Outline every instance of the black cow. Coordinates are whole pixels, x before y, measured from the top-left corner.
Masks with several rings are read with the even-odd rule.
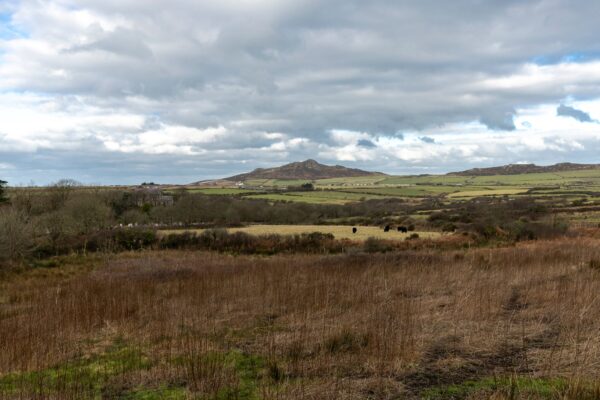
[[[352,232],[353,234],[357,233],[357,228],[355,227],[352,228]]]
[[[405,233],[409,232],[408,231],[408,228],[405,226],[400,226],[397,228],[398,232]]]
[[[388,226],[387,224],[384,228],[384,232],[389,232],[390,228],[389,224]]]

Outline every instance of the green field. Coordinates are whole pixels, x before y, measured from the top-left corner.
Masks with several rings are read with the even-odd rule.
[[[600,194],[600,169],[571,171],[556,173],[538,173],[514,175],[474,176],[439,175],[399,176],[381,175],[359,177],[324,179],[312,181],[302,180],[257,179],[245,181],[246,189],[230,188],[189,188],[193,192],[214,195],[236,195],[250,199],[263,199],[271,201],[286,201],[316,204],[343,204],[373,199],[396,198],[417,199],[435,196],[454,201],[459,201],[482,196],[517,196],[530,195],[542,198],[553,197],[561,197],[569,201]],[[289,187],[298,186],[311,182],[317,190],[302,192],[281,192],[273,189],[283,190]]]
[[[345,204],[351,202],[351,200],[347,200],[331,198],[325,198],[313,197],[302,195],[298,195],[279,193],[274,193],[270,194],[255,194],[244,196],[244,198],[253,199],[260,199],[272,201],[285,201],[305,203],[314,204]]]
[[[200,193],[210,195],[241,195],[255,193],[255,191],[246,189],[230,188],[197,188],[195,189],[188,189],[189,192],[194,193]]]
[[[269,179],[251,179],[253,180],[248,180],[244,182],[245,185],[253,187],[260,187],[271,188],[278,187],[295,186],[299,186],[308,183],[313,182],[309,180],[291,180]]]
[[[405,176],[398,176],[390,177],[378,183],[382,185],[423,184],[438,184],[451,185],[453,184],[494,186],[507,185],[543,186],[584,184],[587,186],[600,186],[600,169],[594,169],[592,170],[568,171],[557,173],[538,173],[511,175],[471,176],[439,175]]]
[[[473,190],[461,191],[449,194],[448,197],[453,198],[468,198],[484,196],[494,196],[515,195],[520,194],[527,193],[529,189],[525,188],[482,188],[479,190]]]
[[[315,181],[317,186],[331,187],[342,186],[371,186],[376,185],[387,179],[387,175],[376,175],[374,176],[356,177],[344,178],[340,178],[322,179]]]

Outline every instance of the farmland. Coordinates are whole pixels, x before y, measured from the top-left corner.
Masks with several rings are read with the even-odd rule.
[[[424,231],[402,233],[392,229],[390,232],[385,232],[380,227],[370,226],[357,226],[357,233],[352,233],[352,226],[328,225],[250,225],[246,227],[236,228],[229,228],[228,231],[233,232],[243,232],[252,235],[295,235],[306,234],[314,232],[319,232],[327,234],[331,234],[337,239],[348,239],[352,240],[363,241],[370,237],[389,240],[405,240],[411,235],[415,234],[422,238],[434,238],[439,236],[440,232]],[[166,234],[180,231],[166,230],[161,233]],[[201,229],[191,231],[198,233],[203,233]]]
[[[567,174],[538,174],[534,176],[430,176],[408,177],[375,176],[329,180],[262,180],[258,186],[206,187],[153,186],[92,188],[61,184],[45,188],[9,188],[0,216],[0,399],[189,399],[208,400],[303,399],[557,399],[597,399],[600,392],[600,322],[598,296],[600,277],[600,206],[597,172],[579,171]]]
[[[272,193],[268,194],[257,194],[247,196],[250,198],[265,199],[275,201],[290,201],[323,204],[343,204],[351,202],[356,202],[371,199],[382,199],[390,196],[376,194],[330,190],[316,190],[318,191],[302,192]]]
[[[398,176],[380,175],[361,177],[355,177],[308,180],[279,180],[275,179],[251,180],[244,182],[246,189],[232,188],[188,188],[189,191],[215,195],[232,194],[273,201],[285,201],[318,204],[343,204],[371,199],[394,198],[416,199],[436,196],[449,201],[458,201],[483,196],[514,196],[533,195],[543,197],[552,196],[556,197],[568,196],[570,200],[600,195],[600,169],[550,173],[534,173],[515,175],[470,176],[442,175]],[[314,191],[294,191],[293,188],[312,183]]]

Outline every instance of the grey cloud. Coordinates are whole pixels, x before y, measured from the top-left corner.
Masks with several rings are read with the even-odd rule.
[[[66,51],[72,53],[100,50],[127,57],[134,57],[146,60],[154,55],[151,50],[145,43],[139,32],[134,31],[127,29],[119,28],[112,32],[102,32],[99,39],[87,44],[74,46]],[[98,26],[91,29],[102,31]]]
[[[64,178],[72,178],[85,183],[110,184],[134,184],[150,180],[163,183],[187,183],[199,180],[223,177],[247,171],[257,167],[277,166],[293,160],[301,160],[315,157],[321,162],[384,172],[412,174],[425,173],[442,173],[487,165],[491,166],[527,160],[542,165],[563,161],[574,161],[585,163],[597,162],[598,139],[590,138],[581,142],[581,148],[565,153],[560,147],[536,150],[520,149],[510,144],[495,143],[488,147],[483,143],[478,146],[478,160],[472,160],[465,157],[458,148],[438,156],[426,157],[416,162],[407,162],[400,158],[390,158],[383,148],[377,147],[377,157],[370,161],[349,162],[323,156],[320,152],[321,144],[309,143],[296,149],[278,151],[256,148],[250,151],[242,148],[212,151],[202,155],[121,153],[107,151],[91,140],[86,146],[85,157],[77,150],[41,149],[35,153],[6,152],[0,149],[0,160],[12,167],[0,171],[0,179],[6,180],[12,185],[27,184],[33,179],[36,184],[43,185]],[[560,144],[560,138],[547,138],[549,144]],[[442,146],[425,146],[439,148]]]
[[[425,143],[431,144],[435,143],[435,139],[427,136],[421,136],[423,137],[419,137],[419,141],[420,140]]]
[[[252,130],[282,130],[319,139],[324,132],[332,128],[377,132],[394,132],[400,129],[421,129],[449,122],[480,120],[492,129],[511,130],[515,127],[504,111],[521,106],[561,99],[566,95],[562,86],[549,91],[495,91],[480,86],[472,79],[503,76],[517,71],[524,63],[538,55],[563,56],[573,51],[600,52],[600,44],[596,39],[599,29],[593,16],[600,12],[600,4],[579,0],[575,8],[571,2],[507,1],[475,2],[464,0],[452,2],[426,1],[420,2],[379,0],[367,3],[356,0],[320,2],[304,0],[288,6],[271,1],[247,3],[170,1],[169,5],[150,7],[137,1],[77,1],[76,6],[119,24],[119,18],[126,20],[112,32],[85,30],[94,39],[85,45],[70,44],[73,49],[95,49],[139,58],[106,59],[102,54],[39,55],[21,54],[30,59],[30,73],[15,83],[15,89],[84,95],[147,112],[152,110],[129,103],[121,97],[125,93],[159,100],[165,121],[201,127],[244,119],[280,121],[266,126],[258,121]],[[34,36],[46,34],[47,16],[40,10],[22,14],[21,22],[31,28]],[[67,71],[66,78],[47,80],[49,69]],[[576,88],[584,96],[595,93],[596,84]],[[62,41],[81,33],[66,26]],[[193,115],[181,115],[181,107],[194,109]],[[573,24],[552,21],[578,21]],[[26,7],[32,0],[22,2]]]
[[[101,110],[113,110],[152,117],[148,125],[168,124],[200,128],[223,126],[233,133],[223,141],[204,145],[205,150],[237,155],[233,161],[254,159],[248,149],[265,148],[278,141],[261,136],[259,132],[280,132],[290,138],[309,138],[315,147],[333,145],[328,132],[334,128],[365,132],[377,138],[402,137],[402,132],[420,131],[450,123],[480,121],[493,130],[514,131],[513,110],[540,104],[558,103],[566,98],[589,99],[600,97],[600,79],[592,76],[573,81],[552,80],[531,86],[489,85],[489,81],[523,73],[524,64],[536,59],[560,60],[570,54],[600,54],[599,2],[581,0],[475,1],[345,0],[251,1],[203,1],[173,0],[149,4],[136,0],[21,0],[12,8],[14,23],[30,37],[11,46],[2,45],[3,59],[0,63],[0,90],[46,93],[64,101],[66,110],[76,101]],[[270,162],[309,155],[316,148],[299,146],[296,150],[271,154]],[[90,20],[68,16],[75,11],[86,13]]]
[[[585,112],[563,104],[561,104],[557,109],[557,115],[560,116],[570,117],[575,119],[581,122],[593,122],[593,121],[589,114]]]
[[[357,145],[362,147],[369,148],[373,148],[377,146],[371,141],[366,139],[362,139],[357,142]]]
[[[480,118],[480,122],[487,126],[490,129],[495,130],[512,131],[516,129],[514,122],[514,111],[503,112],[500,110],[497,111],[493,110]]]

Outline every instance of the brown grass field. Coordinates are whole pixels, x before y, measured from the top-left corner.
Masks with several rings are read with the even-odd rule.
[[[357,234],[352,233],[352,226],[340,225],[262,225],[258,224],[237,228],[228,228],[228,232],[244,232],[253,235],[267,235],[272,234],[289,235],[318,232],[333,234],[336,239],[349,239],[359,241],[363,241],[370,237],[389,240],[404,240],[412,234],[416,233],[422,238],[426,238],[430,239],[440,237],[440,232],[428,231],[429,232],[422,231],[403,233],[393,229],[388,232],[384,232],[382,228],[374,226],[357,226]],[[162,234],[176,233],[190,230],[162,230]],[[194,229],[193,232],[201,233],[203,229]]]
[[[4,274],[0,283],[0,399],[302,399],[600,399],[600,249],[599,239],[565,239],[524,243],[509,247],[449,251],[425,250],[381,254],[247,256],[182,251],[134,253],[83,259],[62,259],[62,266]]]

